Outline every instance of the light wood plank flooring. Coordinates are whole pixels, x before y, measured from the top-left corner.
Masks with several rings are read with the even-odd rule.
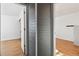
[[[73,42],[61,39],[57,38],[56,39],[56,46],[57,50],[58,50],[66,56],[79,56],[79,46],[74,45]]]
[[[22,56],[23,54],[21,47],[21,39],[13,39],[15,40],[10,40],[0,41],[0,47],[1,51],[0,49],[0,55],[3,56]]]

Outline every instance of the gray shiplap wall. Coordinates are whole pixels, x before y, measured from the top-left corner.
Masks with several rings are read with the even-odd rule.
[[[35,53],[36,46],[35,48],[36,44],[35,42],[36,38],[35,40],[36,37],[35,34],[36,36],[35,32],[36,34],[36,25],[35,12],[35,4],[29,4],[29,55],[31,56],[35,56],[36,51]]]
[[[38,20],[37,18],[38,22],[36,23],[38,23],[37,27],[38,31],[37,34],[38,32],[38,56],[50,56],[52,52],[53,53],[52,51],[51,53],[51,37],[49,36],[51,36],[50,32],[51,34],[50,27],[50,4],[38,4],[38,5],[37,9],[38,7],[37,12],[38,16],[37,14],[38,18],[37,16]],[[53,25],[52,24],[52,26],[53,26]]]

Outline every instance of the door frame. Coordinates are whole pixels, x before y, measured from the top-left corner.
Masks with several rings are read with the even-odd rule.
[[[23,10],[24,14],[24,17],[23,15],[24,19],[24,55],[26,56],[30,55],[29,54],[28,50],[29,52],[28,46],[29,48],[29,41],[28,43],[29,39],[28,33],[29,35],[28,30],[29,30],[28,25],[28,19],[29,21],[28,13],[29,15],[28,10],[29,12],[28,7],[28,3],[16,3],[17,5],[25,7],[24,8],[24,12]],[[26,32],[25,30],[26,28]],[[27,42],[27,43],[26,44],[26,42]],[[26,47],[26,48],[25,49],[25,47]]]

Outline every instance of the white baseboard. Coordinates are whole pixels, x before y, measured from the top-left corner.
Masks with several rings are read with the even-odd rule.
[[[1,39],[0,41],[10,40],[14,40],[22,38],[20,37],[14,37],[16,38],[11,38]]]

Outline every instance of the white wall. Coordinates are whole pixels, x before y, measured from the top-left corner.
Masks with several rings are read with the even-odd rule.
[[[9,39],[7,40],[12,39],[20,38],[20,24],[18,20],[18,17],[16,16],[11,16],[5,15],[1,15],[1,40],[5,40]]]
[[[64,15],[59,17],[55,17],[54,20],[54,28],[55,26],[54,30],[56,37],[63,38],[61,39],[66,39],[72,41],[74,40],[74,34],[73,33],[74,29],[73,31],[74,27],[65,27],[68,25],[79,25],[79,12],[75,13],[69,14],[68,15]]]

